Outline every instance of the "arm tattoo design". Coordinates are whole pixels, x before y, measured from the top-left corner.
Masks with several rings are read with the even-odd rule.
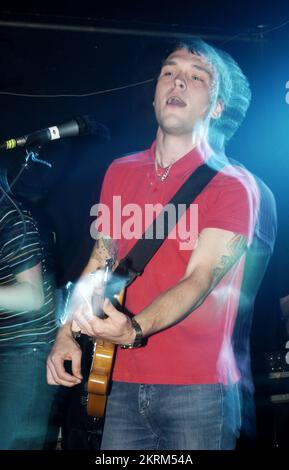
[[[99,268],[103,268],[105,265],[106,260],[112,258],[114,262],[114,264],[117,260],[117,242],[108,237],[101,237],[97,239],[97,240],[92,253],[90,257],[98,262]]]
[[[220,261],[216,267],[213,271],[213,279],[215,284],[219,282],[221,279],[233,265],[237,260],[241,258],[246,249],[247,242],[245,237],[239,234],[234,234],[231,240],[227,243],[226,247],[228,254],[221,256]]]

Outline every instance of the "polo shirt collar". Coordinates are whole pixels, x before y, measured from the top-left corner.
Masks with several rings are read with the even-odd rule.
[[[174,176],[177,177],[186,174],[187,172],[191,172],[195,171],[198,167],[206,161],[210,155],[211,151],[210,148],[206,147],[201,149],[200,147],[196,147],[190,151],[183,156],[172,165],[170,172],[170,176]],[[154,165],[155,159],[156,139],[152,144],[149,150],[149,158]]]

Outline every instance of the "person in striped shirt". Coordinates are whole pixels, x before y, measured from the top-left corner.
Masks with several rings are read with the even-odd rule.
[[[36,221],[30,212],[9,187],[6,169],[1,168],[0,173],[0,289],[0,449],[42,449],[50,434],[48,423],[51,408],[55,394],[53,388],[48,386],[45,379],[45,361],[56,333],[55,305],[53,275],[47,267],[47,257],[44,244],[41,239]]]

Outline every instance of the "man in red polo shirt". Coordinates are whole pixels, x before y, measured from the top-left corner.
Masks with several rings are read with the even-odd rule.
[[[118,349],[113,374],[113,383],[107,406],[102,445],[102,449],[234,449],[240,426],[240,405],[238,391],[239,371],[234,358],[231,339],[238,308],[246,251],[252,241],[259,204],[259,193],[254,178],[242,167],[230,165],[224,154],[224,146],[243,120],[250,102],[250,93],[247,79],[231,57],[199,40],[190,45],[179,45],[164,61],[157,83],[154,101],[155,114],[159,125],[155,141],[149,150],[115,160],[108,169],[103,184],[100,203],[109,210],[106,217],[100,216],[97,222],[98,240],[82,276],[102,267],[112,239],[117,239],[119,261],[125,256],[149,224],[148,210],[155,204],[165,205],[190,175],[194,171],[209,158],[212,166],[222,161],[225,165],[193,202],[197,205],[197,213],[188,209],[177,224],[173,236],[169,236],[138,278],[127,288],[125,308],[132,313],[134,321],[128,316],[117,310],[106,299],[103,310],[108,317],[104,320],[92,316],[89,307],[76,309],[73,318],[84,333],[127,347]],[[61,384],[70,387],[81,381],[80,363],[81,351],[71,335],[71,326],[69,322],[61,329],[48,361],[48,382],[53,385]],[[64,371],[63,362],[68,356],[72,361],[72,375]],[[147,339],[146,344],[141,348],[142,337]]]

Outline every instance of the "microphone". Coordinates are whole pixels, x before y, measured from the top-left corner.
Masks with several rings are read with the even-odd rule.
[[[11,150],[17,147],[34,147],[41,146],[53,140],[69,137],[92,134],[100,137],[105,140],[109,140],[109,131],[103,124],[99,123],[92,117],[88,115],[79,116],[58,126],[54,126],[39,130],[21,137],[7,140],[0,144],[0,149],[7,150]]]

